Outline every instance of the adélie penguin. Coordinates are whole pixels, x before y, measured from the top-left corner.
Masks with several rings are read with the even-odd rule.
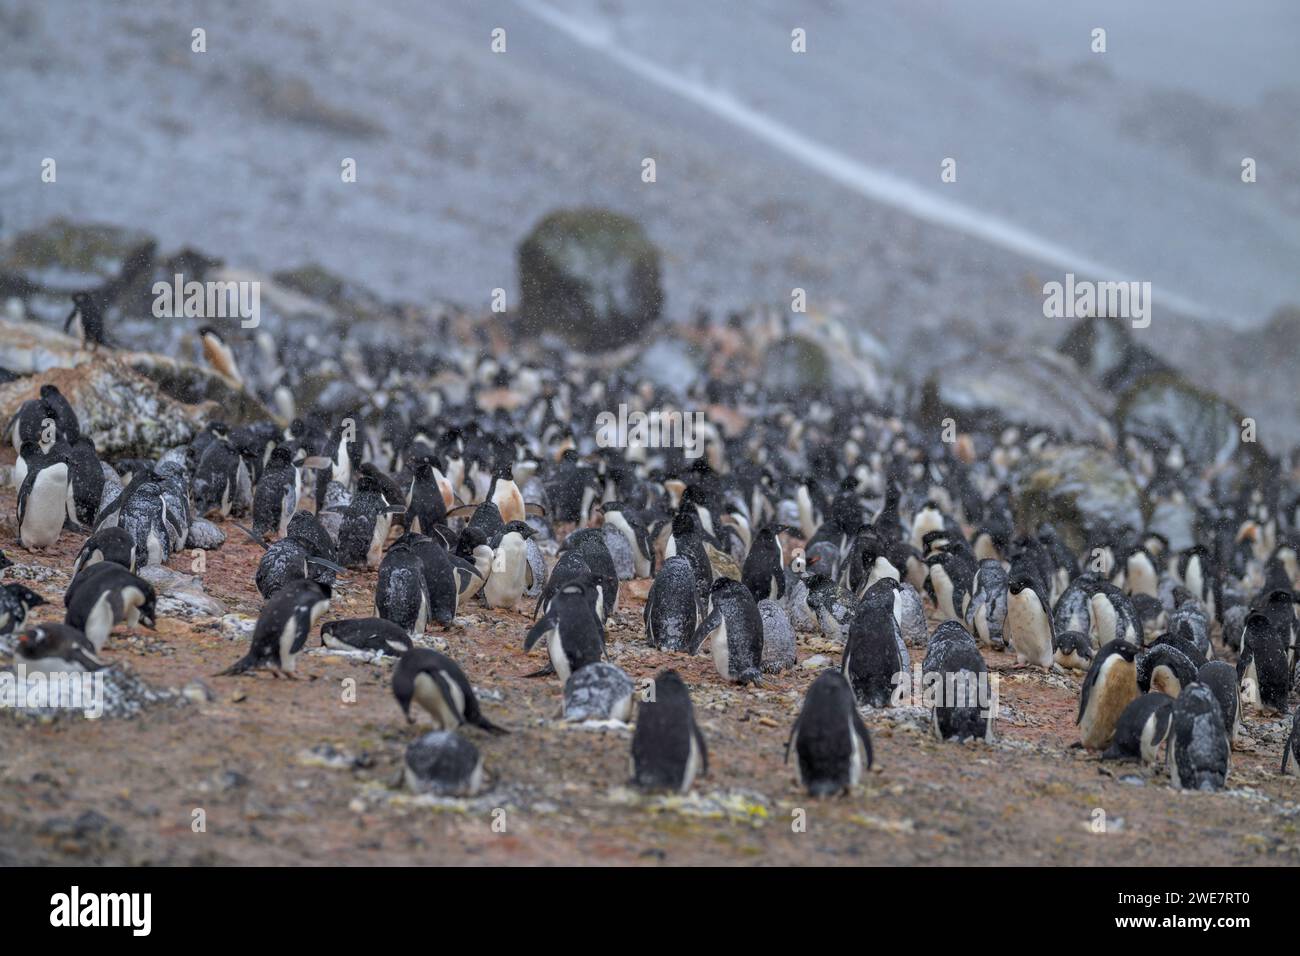
[[[10,582],[0,586],[0,636],[9,635],[23,624],[30,609],[48,603],[41,595],[17,582]]]
[[[472,685],[458,664],[448,656],[429,649],[415,648],[402,656],[394,670],[392,681],[393,693],[408,723],[416,722],[410,711],[413,702],[428,713],[437,729],[454,730],[466,722],[492,734],[504,734],[510,731],[493,723],[483,715]]]
[[[551,667],[564,684],[570,675],[588,664],[602,660],[604,656],[604,627],[596,612],[594,595],[597,583],[591,575],[572,579],[560,587],[558,592],[550,602],[543,617],[532,626],[525,638],[524,651],[529,651],[540,640],[545,638]]]
[[[16,659],[30,672],[39,672],[49,674],[64,674],[74,672],[92,672],[100,669],[104,666],[97,656],[96,649],[81,631],[69,625],[48,622],[25,630],[18,636],[15,652]]]
[[[103,647],[113,627],[124,622],[131,628],[139,624],[151,629],[155,627],[155,590],[149,582],[113,562],[104,561],[90,566],[77,575],[66,590],[64,598],[67,609],[64,622],[85,634],[97,652]]]
[[[67,518],[69,495],[69,468],[67,451],[59,451],[56,446],[48,455],[34,456],[28,461],[28,471],[18,492],[17,505],[17,517],[20,543],[28,550],[42,550],[51,546],[56,542]]]
[[[331,587],[310,581],[297,581],[286,586],[267,600],[258,618],[247,654],[233,665],[216,676],[232,676],[242,674],[259,667],[267,667],[275,677],[293,677],[297,659],[318,619],[329,607]]]
[[[631,749],[632,783],[638,788],[649,791],[688,792],[697,773],[708,773],[707,746],[696,722],[688,688],[676,671],[666,670],[656,675],[647,693],[639,703]]]
[[[1167,738],[1172,716],[1173,698],[1163,693],[1153,692],[1143,694],[1130,702],[1121,713],[1117,722],[1112,742],[1102,755],[1102,760],[1138,760],[1146,764],[1153,764],[1157,761],[1159,747]]]
[[[1171,645],[1161,644],[1140,651],[1136,658],[1136,676],[1139,690],[1143,692],[1154,691],[1164,693],[1172,698],[1180,695],[1182,687],[1197,681],[1197,667],[1183,652]]]
[[[429,618],[430,600],[422,562],[410,549],[396,546],[388,551],[380,565],[375,596],[375,615],[397,624],[413,637],[423,632]]]
[[[1219,702],[1231,747],[1237,743],[1241,734],[1241,709],[1240,690],[1235,668],[1223,660],[1205,662],[1197,672],[1196,682],[1207,686]]]
[[[1223,723],[1222,711],[1212,692],[1204,685],[1194,683],[1185,688],[1173,704],[1172,727],[1167,753],[1171,783],[1175,788],[1208,791],[1220,790],[1225,786],[1229,760],[1228,738]]]
[[[1080,727],[1081,740],[1084,747],[1097,750],[1107,748],[1113,738],[1118,721],[1125,707],[1139,695],[1135,661],[1138,651],[1136,646],[1124,640],[1114,640],[1102,647],[1097,653],[1083,681],[1076,724]]]
[[[323,646],[338,650],[377,651],[388,656],[400,657],[412,648],[411,638],[405,629],[399,625],[379,617],[328,621],[322,624],[320,630]]]
[[[1036,578],[1026,571],[1012,573],[1008,583],[1007,611],[1003,631],[1006,640],[1016,652],[1017,666],[1034,665],[1047,669],[1052,667],[1055,628],[1046,589]]]
[[[840,670],[849,683],[858,704],[876,707],[888,707],[900,673],[906,674],[908,667],[900,630],[893,614],[892,594],[883,594],[885,600],[873,599],[870,592],[859,605],[850,623],[848,638],[843,651]]]
[[[707,613],[697,628],[690,651],[695,654],[706,638],[710,641],[712,657],[717,671],[725,680],[744,684],[761,682],[761,672],[763,631],[762,618],[751,592],[741,582],[720,576],[710,587]]]
[[[799,782],[814,798],[843,793],[860,782],[862,772],[872,766],[873,752],[870,736],[854,704],[854,694],[842,674],[832,670],[822,672],[809,688],[785,749],[785,759],[788,764],[791,747],[795,752]]]

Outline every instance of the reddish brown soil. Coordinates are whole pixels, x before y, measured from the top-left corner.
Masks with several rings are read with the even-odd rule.
[[[211,703],[161,704],[130,720],[60,719],[45,725],[0,718],[0,863],[227,864],[564,864],[613,863],[916,864],[1296,863],[1295,784],[1275,772],[1281,754],[1272,719],[1247,713],[1247,726],[1266,730],[1255,752],[1235,753],[1226,794],[1180,794],[1169,788],[1163,771],[1148,772],[1143,786],[1137,769],[1100,764],[1095,755],[1074,748],[1078,681],[1013,670],[1006,654],[987,654],[1010,714],[999,723],[997,745],[938,743],[915,720],[870,714],[877,766],[849,797],[815,801],[801,793],[782,757],[786,737],[813,672],[800,668],[745,691],[722,683],[706,654],[691,659],[646,648],[639,613],[649,582],[626,584],[610,638],[611,658],[636,679],[674,666],[689,682],[710,751],[710,773],[694,787],[702,802],[634,798],[621,788],[628,775],[629,732],[568,727],[554,721],[561,695],[556,678],[522,679],[542,658],[522,653],[527,616],[469,609],[481,623],[447,629],[448,651],[486,695],[484,712],[514,733],[496,738],[471,728],[463,731],[483,752],[490,780],[480,799],[432,804],[391,789],[406,745],[423,731],[405,724],[389,690],[390,668],[315,650],[299,659],[300,680],[212,677],[246,650],[212,622],[160,621],[156,634],[135,642],[119,627],[104,654],[158,686],[177,687],[199,677],[216,692]],[[259,551],[227,523],[228,543],[208,556],[204,587],[233,613],[255,616],[261,602],[252,582]],[[67,570],[83,539],[67,532],[49,553],[29,556],[14,540],[12,493],[0,494],[0,545],[14,561]],[[375,574],[352,572],[328,617],[369,615]],[[303,761],[302,752],[324,743],[362,759],[357,767],[335,770]],[[800,644],[800,661],[818,653],[839,658],[820,638]],[[57,606],[66,577],[37,585]],[[1106,811],[1106,833],[1091,830],[1097,808]],[[356,680],[356,703],[342,699],[347,678]],[[195,809],[205,811],[206,832],[192,830]],[[171,565],[189,573],[188,554]]]

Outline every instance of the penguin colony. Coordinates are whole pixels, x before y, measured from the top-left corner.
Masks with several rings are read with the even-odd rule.
[[[1008,650],[1019,667],[1079,674],[1078,744],[1108,759],[1164,766],[1174,787],[1204,790],[1226,787],[1232,749],[1244,738],[1244,715],[1285,712],[1295,673],[1300,544],[1296,490],[1282,479],[1234,494],[1182,462],[1181,450],[1129,435],[1121,458],[1155,502],[1178,498],[1197,509],[1199,544],[1174,552],[1161,534],[1135,527],[1091,528],[1083,548],[1072,548],[1051,524],[1018,525],[1012,473],[1025,453],[1054,439],[1018,429],[971,431],[949,444],[853,393],[795,401],[752,382],[718,382],[682,396],[628,376],[470,353],[448,367],[463,387],[417,386],[397,371],[376,378],[368,403],[348,413],[298,408],[287,426],[267,419],[234,427],[212,420],[189,443],[152,460],[101,462],[67,399],[48,384],[7,423],[5,437],[16,453],[16,548],[38,555],[65,533],[85,536],[65,596],[65,622],[25,626],[26,616],[49,600],[17,582],[0,586],[0,643],[31,670],[96,670],[106,665],[115,627],[155,626],[155,589],[137,573],[182,551],[198,518],[235,523],[265,550],[250,574],[264,600],[247,652],[220,675],[295,676],[297,658],[309,643],[392,656],[395,713],[433,726],[406,751],[406,776],[412,788],[449,795],[474,794],[486,778],[475,736],[509,733],[484,710],[469,674],[430,640],[470,607],[532,613],[518,644],[541,665],[528,676],[553,681],[562,715],[568,720],[633,721],[630,781],[645,790],[685,792],[709,769],[709,746],[693,713],[690,686],[670,667],[642,687],[607,659],[607,637],[625,581],[652,578],[643,612],[643,640],[661,652],[710,656],[719,682],[750,686],[795,665],[798,633],[837,643],[841,660],[810,683],[784,751],[796,779],[815,797],[854,788],[874,759],[861,708],[889,708],[916,665],[944,691],[927,702],[932,732],[943,740],[995,740],[996,708],[976,692],[991,679],[985,651]],[[686,409],[692,402],[746,409],[742,422],[726,429],[704,422],[698,457],[676,447],[600,447],[592,423],[610,404],[627,399],[646,409]],[[331,598],[358,568],[377,572],[372,617],[332,618]],[[205,328],[205,352],[231,380],[242,382],[232,350]],[[1300,773],[1300,737],[1294,729],[1278,766]]]

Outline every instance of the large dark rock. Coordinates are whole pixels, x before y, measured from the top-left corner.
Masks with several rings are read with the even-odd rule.
[[[1075,363],[1084,374],[1104,388],[1117,395],[1144,375],[1169,370],[1168,365],[1136,340],[1131,328],[1119,319],[1100,317],[1088,317],[1079,320],[1056,347]]]
[[[521,321],[529,332],[555,331],[577,347],[605,350],[619,347],[639,336],[660,318],[662,299],[659,253],[638,223],[628,217],[602,209],[588,208],[558,211],[544,218],[521,244],[518,253],[521,299]]]
[[[1016,521],[1021,528],[1031,532],[1044,522],[1053,524],[1065,542],[1078,553],[1095,535],[1119,533],[1126,529],[1136,531],[1144,526],[1140,493],[1131,475],[1108,453],[1098,447],[1079,445],[1049,446],[1026,459],[1017,472]]]

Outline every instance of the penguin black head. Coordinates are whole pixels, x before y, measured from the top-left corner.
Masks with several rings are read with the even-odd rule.
[[[513,531],[519,534],[526,540],[536,535],[537,531],[523,521],[514,520],[505,524],[503,528],[503,534]]]
[[[679,512],[673,517],[672,526],[672,533],[675,535],[684,535],[692,533],[695,529],[696,525],[696,518],[694,514],[684,510]]]

